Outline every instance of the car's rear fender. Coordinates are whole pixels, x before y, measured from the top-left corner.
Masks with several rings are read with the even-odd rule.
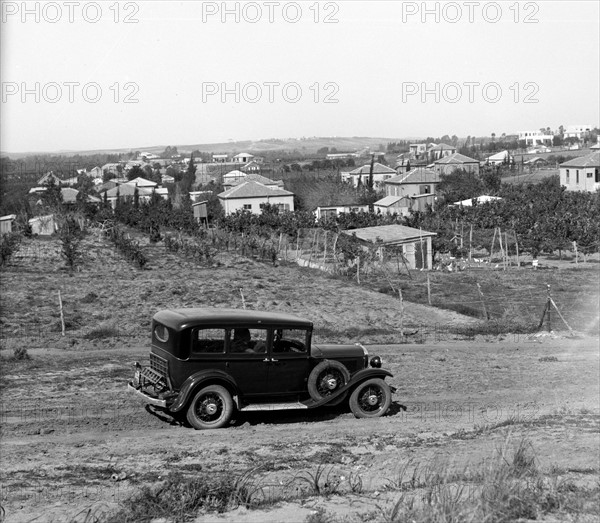
[[[196,392],[202,387],[213,384],[217,384],[222,385],[229,389],[233,396],[239,395],[237,383],[231,376],[220,370],[213,369],[198,372],[188,377],[183,384],[175,401],[168,409],[172,412],[178,412],[184,409]]]

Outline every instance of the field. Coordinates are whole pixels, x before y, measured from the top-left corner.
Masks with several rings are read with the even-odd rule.
[[[411,331],[400,337],[398,297],[290,265],[273,266],[245,258],[222,255],[209,267],[201,267],[166,252],[161,244],[143,246],[149,260],[146,270],[135,269],[116,253],[106,239],[95,234],[85,239],[85,257],[74,273],[64,270],[57,240],[29,240],[2,274],[1,349],[1,502],[7,521],[136,521],[167,516],[177,521],[287,521],[328,522],[453,520],[458,521],[537,519],[552,521],[595,521],[599,510],[598,453],[600,420],[597,330],[580,325],[576,337],[565,332],[492,335],[481,330],[481,319],[418,303],[404,301],[403,327]],[[390,381],[398,390],[388,416],[377,420],[357,420],[343,408],[306,413],[240,415],[228,429],[198,432],[149,409],[125,390],[132,360],[146,361],[151,314],[162,308],[188,306],[243,307],[293,312],[315,321],[317,341],[362,341],[395,375]],[[552,277],[556,303],[569,304],[569,320],[575,320],[579,305],[575,295],[597,295],[597,265],[556,261],[556,268],[536,272],[514,271],[510,277],[489,271],[476,274],[488,294],[495,285],[505,298],[527,280],[536,290]],[[434,302],[460,282],[436,273]],[[423,280],[402,283],[423,293]],[[63,337],[59,293],[65,328]]]

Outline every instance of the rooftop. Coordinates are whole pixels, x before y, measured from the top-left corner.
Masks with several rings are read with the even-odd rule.
[[[436,172],[430,169],[422,168],[417,168],[405,173],[399,174],[385,181],[384,183],[396,185],[402,184],[421,183],[439,183],[440,181],[439,173]]]
[[[249,198],[254,198],[280,196],[293,196],[293,193],[279,188],[272,188],[255,181],[245,181],[219,194],[218,197],[222,199]]]
[[[375,162],[373,166],[373,174],[395,174],[396,172],[395,170],[380,163]],[[369,175],[371,167],[369,163],[362,166],[349,172],[349,174],[354,175]]]
[[[560,164],[560,167],[578,167],[582,168],[593,167],[600,167],[600,152],[595,152],[588,155],[579,157]]]
[[[387,245],[403,243],[435,236],[436,233],[426,231],[412,228],[400,225],[387,225],[383,226],[379,226],[356,229],[343,231],[343,233],[350,236],[355,235],[359,239],[365,241],[374,242],[379,238]]]
[[[434,162],[436,164],[456,164],[475,163],[479,164],[478,160],[468,157],[459,153],[454,153],[454,154],[444,157]]]

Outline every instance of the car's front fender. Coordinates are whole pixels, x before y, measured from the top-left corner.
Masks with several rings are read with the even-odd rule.
[[[183,384],[175,401],[168,409],[172,412],[178,412],[183,410],[193,395],[203,384],[214,383],[221,383],[226,385],[232,391],[232,395],[238,395],[238,386],[234,379],[228,374],[220,370],[213,369],[198,372],[188,377]]]
[[[352,375],[348,383],[344,386],[337,390],[332,394],[317,401],[311,401],[309,405],[310,408],[314,408],[326,405],[331,402],[333,402],[343,395],[351,391],[359,384],[367,380],[374,378],[384,379],[387,377],[393,377],[392,373],[384,369],[378,368],[367,368],[359,371]],[[396,392],[394,388],[391,388],[392,392]]]

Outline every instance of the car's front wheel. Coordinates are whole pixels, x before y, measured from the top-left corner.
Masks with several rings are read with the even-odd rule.
[[[210,385],[200,390],[194,397],[189,406],[187,413],[187,421],[196,429],[212,429],[224,427],[230,421],[233,414],[234,406],[231,395],[225,387],[218,385]]]
[[[373,378],[358,385],[351,394],[349,401],[350,408],[353,414],[358,418],[372,418],[379,417],[386,413],[390,406],[391,402],[391,392],[390,388],[386,382],[379,378]]]

